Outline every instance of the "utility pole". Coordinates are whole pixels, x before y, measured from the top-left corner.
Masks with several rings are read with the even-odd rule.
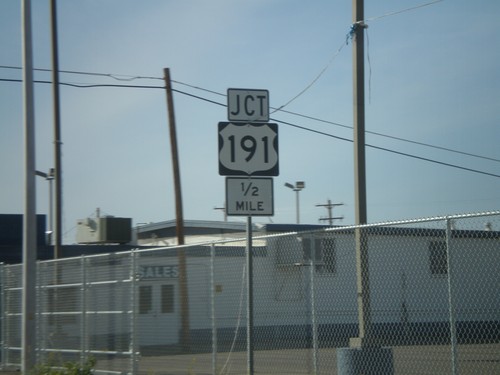
[[[363,374],[378,374],[393,375],[394,371],[392,349],[380,346],[373,334],[372,326],[370,298],[368,244],[366,229],[362,226],[367,224],[366,189],[365,158],[365,118],[364,63],[364,29],[368,27],[364,22],[364,0],[353,0],[353,23],[352,27],[353,47],[353,99],[354,121],[354,138],[355,212],[355,222],[356,226],[354,230],[355,240],[356,273],[357,285],[358,323],[358,337],[350,338],[350,348],[338,348],[337,353],[337,375]]]
[[[175,193],[176,219],[177,242],[179,246],[184,244],[184,230],[180,175],[175,118],[172,87],[169,68],[164,68],[164,78],[166,86],[166,90],[168,117],[170,134],[171,151],[173,168],[174,187]],[[179,276],[179,291],[181,314],[181,345],[184,350],[188,350],[190,346],[189,307],[187,280],[187,270],[185,252],[183,246],[177,249],[178,258]]]
[[[21,369],[23,374],[28,374],[33,371],[36,363],[36,275],[37,235],[36,200],[35,137],[34,106],[33,71],[32,33],[31,24],[31,0],[23,0],[21,12],[22,18],[22,44],[23,86],[24,132],[25,166],[25,197],[23,223],[23,253],[22,276],[22,312],[21,323],[22,327],[21,342]]]
[[[57,9],[56,0],[50,0],[51,16],[52,55],[52,74],[53,80],[52,84],[53,92],[54,131],[54,133],[55,183],[55,215],[54,258],[57,259],[61,257],[62,249],[62,174],[61,151],[62,140],[61,137],[60,102],[59,87],[59,73],[58,50],[57,25]]]
[[[355,224],[359,226],[367,223],[366,190],[365,155],[365,106],[364,53],[364,30],[367,26],[364,22],[364,0],[353,0],[353,78],[354,140],[355,194]],[[367,241],[362,229],[358,226],[355,230],[358,309],[359,336],[352,346],[364,346],[371,335],[371,316],[368,254]]]
[[[318,219],[321,221],[325,221],[328,220],[329,224],[329,225],[333,225],[333,220],[338,219],[340,220],[344,218],[343,216],[337,217],[333,217],[332,215],[333,207],[338,206],[342,206],[343,204],[344,203],[339,203],[333,204],[329,198],[326,204],[317,204],[316,207],[324,207],[326,208],[328,213],[328,217],[326,218],[322,218]]]

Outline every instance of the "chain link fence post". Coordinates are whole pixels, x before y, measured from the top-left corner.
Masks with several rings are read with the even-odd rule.
[[[454,285],[454,279],[453,274],[455,270],[453,262],[454,256],[453,252],[452,239],[453,224],[452,219],[446,218],[446,241],[447,273],[448,300],[449,318],[450,339],[451,351],[451,361],[452,375],[458,375],[457,362],[457,337],[455,316]]]
[[[130,290],[130,336],[129,338],[130,342],[129,349],[130,353],[131,371],[132,375],[138,374],[139,357],[138,354],[138,342],[137,338],[138,334],[137,315],[138,305],[137,291],[138,285],[138,273],[137,256],[137,252],[134,248],[130,254],[131,259],[130,266],[130,279],[131,283]]]
[[[313,374],[318,374],[318,332],[316,312],[315,295],[315,278],[316,256],[316,252],[321,250],[320,248],[316,248],[316,243],[314,234],[310,237],[311,249],[311,255],[309,264],[310,276],[310,302],[311,316],[312,350],[312,362]]]
[[[213,243],[210,246],[210,291],[211,309],[212,339],[212,356],[211,360],[212,368],[212,374],[215,375],[217,374],[217,323],[216,317],[215,290],[215,247]]]
[[[80,346],[81,344],[80,363],[82,366],[88,358],[88,344],[87,315],[87,283],[86,260],[84,256],[85,255],[81,255],[80,260],[81,284],[80,290],[81,296],[81,323],[80,327],[81,331]]]

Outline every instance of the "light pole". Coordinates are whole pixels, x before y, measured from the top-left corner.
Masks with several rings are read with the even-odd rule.
[[[53,223],[53,183],[55,176],[55,172],[54,168],[51,168],[48,173],[45,173],[37,170],[35,175],[45,178],[49,183],[49,228],[47,232],[48,241],[49,245],[52,245]]]
[[[299,198],[299,193],[304,187],[305,189],[305,182],[303,181],[297,181],[294,185],[289,183],[285,183],[284,185],[289,188],[296,192],[296,218],[297,224],[300,224],[300,217]]]

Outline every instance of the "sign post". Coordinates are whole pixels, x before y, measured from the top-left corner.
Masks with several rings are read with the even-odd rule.
[[[278,124],[269,123],[269,90],[228,89],[227,93],[228,103],[228,122],[219,122],[218,127],[219,161],[219,174],[225,176],[243,176],[241,177],[226,177],[226,216],[247,216],[246,266],[247,278],[247,374],[254,375],[253,357],[253,283],[252,234],[252,216],[270,216],[274,215],[273,194],[273,178],[256,178],[256,176],[277,176],[279,172],[278,143]]]
[[[254,324],[253,322],[254,318],[253,309],[253,257],[252,234],[252,216],[247,216],[247,220],[246,231],[247,233],[246,250],[247,285],[247,371],[249,375],[254,375],[254,349],[253,328]]]

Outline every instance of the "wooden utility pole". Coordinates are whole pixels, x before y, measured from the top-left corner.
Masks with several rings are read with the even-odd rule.
[[[166,85],[166,90],[167,104],[170,138],[172,162],[174,183],[176,215],[176,226],[178,245],[184,245],[184,228],[183,219],[182,198],[180,178],[180,173],[178,152],[176,131],[175,112],[174,110],[173,95],[169,68],[164,68],[164,77]]]
[[[355,205],[355,224],[359,226],[367,223],[366,190],[365,155],[365,107],[364,54],[364,30],[367,26],[364,22],[364,0],[353,0],[353,92],[354,128]],[[368,253],[367,240],[362,228],[358,227],[355,230],[356,258],[358,309],[359,337],[351,340],[351,346],[364,346],[368,343],[371,336],[371,318]]]
[[[170,138],[172,161],[175,197],[176,215],[176,221],[177,241],[178,245],[184,245],[184,230],[182,200],[180,178],[180,173],[178,153],[175,118],[172,87],[169,68],[164,68],[164,78],[166,86],[166,90],[168,117],[170,134]],[[190,346],[189,307],[187,280],[187,270],[185,252],[184,248],[180,247],[177,249],[179,273],[179,293],[181,313],[181,345],[184,350],[188,350]]]

